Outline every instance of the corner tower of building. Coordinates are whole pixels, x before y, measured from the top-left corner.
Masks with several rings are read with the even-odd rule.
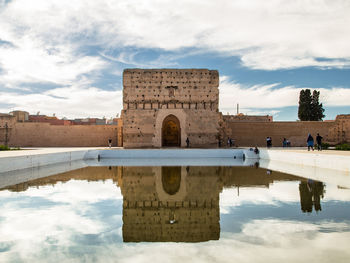
[[[123,108],[122,112],[123,126],[123,146],[127,148],[146,147],[186,147],[186,140],[189,139],[190,147],[213,147],[217,145],[219,130],[219,120],[220,116],[218,111],[219,93],[218,89],[219,83],[219,76],[218,71],[214,70],[200,69],[126,69],[123,73]]]

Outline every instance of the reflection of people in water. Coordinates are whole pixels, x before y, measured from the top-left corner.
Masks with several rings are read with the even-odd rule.
[[[324,185],[322,182],[314,181],[310,179],[309,178],[307,182],[300,182],[299,187],[300,197],[301,211],[311,213],[313,209],[317,212],[322,210],[320,201],[324,196]]]

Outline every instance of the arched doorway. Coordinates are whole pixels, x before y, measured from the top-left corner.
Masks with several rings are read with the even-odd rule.
[[[173,147],[180,147],[181,145],[181,134],[180,123],[177,117],[173,115],[169,115],[164,119],[162,127],[162,146]]]

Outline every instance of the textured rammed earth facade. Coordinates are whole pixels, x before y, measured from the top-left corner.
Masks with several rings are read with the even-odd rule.
[[[191,147],[216,147],[218,139],[220,114],[218,110],[219,96],[219,78],[218,71],[214,70],[200,69],[126,69],[123,75],[123,108],[122,112],[123,126],[123,146],[127,148],[152,147],[160,147],[164,146],[162,142],[162,132],[165,119],[170,115],[175,116],[179,123],[180,142],[178,146],[182,147],[186,147],[186,139],[189,138]]]

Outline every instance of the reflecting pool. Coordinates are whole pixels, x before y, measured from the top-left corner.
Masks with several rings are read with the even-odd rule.
[[[345,187],[255,167],[198,167],[194,166],[134,167],[88,167],[0,188],[0,262],[180,262],[292,262],[350,262],[350,190]]]

